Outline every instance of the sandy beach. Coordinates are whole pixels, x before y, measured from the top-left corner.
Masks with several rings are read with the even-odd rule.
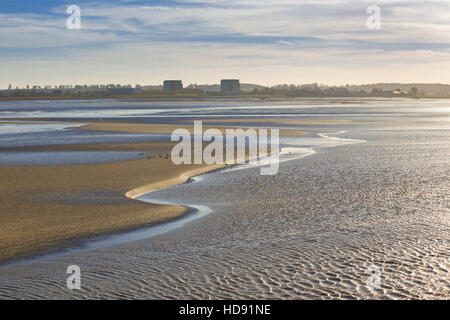
[[[129,123],[97,123],[95,124],[88,124],[80,127],[76,127],[75,129],[84,130],[115,132],[130,133],[158,133],[171,134],[175,129],[182,128],[189,130],[192,134],[194,131],[194,126],[189,124],[189,125],[183,123],[177,124],[151,124]],[[309,134],[308,132],[299,130],[284,130],[280,130],[280,135],[285,136],[305,136]],[[226,129],[237,129],[241,127],[237,126],[211,126],[203,125],[203,132],[208,129],[213,128],[221,130],[225,135]],[[233,120],[226,120],[222,122],[233,122]],[[258,126],[259,129],[264,127]],[[191,119],[189,122],[193,122]]]
[[[141,109],[103,109],[95,104],[80,111],[72,106],[35,106],[23,112],[11,106],[9,113],[26,116],[1,127],[0,168],[4,181],[0,188],[0,265],[0,298],[155,299],[284,299],[355,299],[448,298],[448,178],[448,108],[429,108],[436,102],[410,106],[410,102],[395,101],[381,109],[376,100],[369,105],[335,110],[332,105],[316,109],[275,106],[258,111],[240,106],[218,110],[216,106],[197,108],[180,103],[178,108],[148,105]],[[247,165],[218,170],[183,184],[188,177],[215,168],[204,166],[174,166],[168,155],[174,145],[166,141],[173,129],[183,127],[192,130],[192,119],[203,119],[204,129],[214,126],[219,128],[280,127],[280,171],[275,176],[261,176],[259,167]],[[75,292],[66,290],[67,266],[76,264],[82,269],[82,290]],[[382,270],[381,289],[372,290],[367,286],[368,268],[373,265]],[[197,208],[198,214],[187,215],[187,208]],[[15,263],[21,256],[32,259]],[[19,166],[15,159],[29,164]],[[128,155],[121,159],[116,153]]]
[[[0,172],[4,181],[0,186],[0,226],[1,230],[0,261],[6,261],[49,249],[66,240],[129,229],[152,223],[170,220],[186,213],[185,207],[154,205],[131,199],[140,194],[153,190],[165,188],[185,182],[188,178],[206,171],[215,169],[220,166],[192,165],[175,166],[170,159],[160,158],[159,154],[169,154],[174,144],[170,143],[155,142],[143,144],[86,145],[30,148],[29,151],[58,150],[139,150],[156,155],[155,158],[102,164],[51,166],[0,166]]]
[[[306,125],[333,125],[348,124],[354,122],[347,119],[297,119],[275,118],[268,118],[270,117],[263,118],[259,117],[257,118],[249,118],[243,119],[229,118],[209,119],[204,122],[211,123],[245,123],[268,124],[273,124],[271,125],[280,124]],[[190,120],[182,120],[182,122],[192,121]]]
[[[120,162],[96,164],[40,166],[0,166],[0,173],[6,183],[0,184],[0,228],[1,232],[0,255],[0,262],[11,260],[51,250],[62,245],[69,245],[71,241],[85,237],[121,231],[174,219],[187,213],[187,209],[179,206],[149,204],[133,199],[138,196],[152,191],[163,189],[186,182],[190,177],[223,167],[223,165],[174,165],[169,157],[175,142],[149,142],[142,143],[90,144],[5,148],[1,151],[43,152],[42,151],[136,151],[142,152],[142,159]],[[111,132],[170,133],[181,126],[193,132],[193,126],[178,125],[122,123],[102,123],[85,125],[74,129]],[[307,135],[304,131],[282,130],[281,135]]]

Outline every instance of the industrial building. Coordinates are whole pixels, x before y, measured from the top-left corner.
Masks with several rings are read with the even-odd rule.
[[[164,81],[164,93],[177,93],[182,91],[183,89],[183,84],[181,80],[168,80]]]
[[[240,81],[237,79],[223,79],[225,80],[221,80],[221,93],[225,95],[235,95],[240,93],[241,92],[240,87]]]

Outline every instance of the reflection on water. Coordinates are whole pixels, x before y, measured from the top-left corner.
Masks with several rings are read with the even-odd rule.
[[[70,128],[80,126],[72,123],[68,124],[49,123],[45,124],[40,123],[32,124],[5,124],[0,122],[0,148],[8,148],[37,146],[60,145],[87,144],[117,143],[134,142],[145,142],[167,139],[167,135],[163,134],[131,134],[108,132],[94,131],[76,130]]]
[[[105,163],[132,160],[141,158],[141,153],[137,152],[115,151],[50,151],[45,152],[0,152],[0,165],[15,166],[26,166],[59,165],[93,164],[96,163]]]
[[[0,118],[50,118],[93,119],[126,118],[137,118],[141,119],[150,118],[188,118],[193,116],[204,117],[240,117],[244,116],[267,117],[328,117],[332,116],[339,118],[346,117],[370,119],[367,115],[374,117],[393,117],[402,116],[407,112],[410,117],[427,115],[434,116],[450,116],[449,99],[424,99],[420,100],[408,99],[362,99],[358,98],[326,99],[311,99],[304,98],[291,101],[272,102],[268,101],[253,101],[231,102],[217,100],[207,101],[153,102],[129,102],[105,100],[79,101],[55,101],[51,102],[25,101],[0,101]]]
[[[17,123],[13,124],[0,122],[0,137],[8,135],[15,134],[26,134],[42,132],[51,132],[60,131],[67,128],[69,126],[68,124],[42,123],[31,123],[33,124],[25,123]],[[78,126],[75,124],[70,125],[72,127]]]

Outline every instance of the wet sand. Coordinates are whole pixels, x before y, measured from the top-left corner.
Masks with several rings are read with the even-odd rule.
[[[282,118],[260,117],[256,118],[252,117],[246,118],[209,118],[202,121],[209,126],[213,125],[226,123],[229,125],[246,124],[250,125],[254,124],[260,126],[267,126],[276,127],[280,125],[289,126],[287,125],[298,126],[306,125],[309,126],[331,126],[354,125],[393,125],[400,124],[404,121],[399,120],[393,121],[378,121],[374,120],[370,121],[366,121],[346,119],[328,119],[306,118],[301,119],[295,118]],[[194,120],[180,120],[180,122],[191,122]],[[290,132],[298,132],[291,130],[284,130]],[[303,135],[308,135],[305,131]]]
[[[8,298],[57,299],[449,299],[448,258],[449,228],[448,185],[449,165],[448,131],[401,132],[394,137],[390,131],[365,131],[356,132],[350,137],[364,139],[369,142],[324,149],[309,157],[282,163],[279,174],[269,177],[260,176],[257,169],[218,172],[202,177],[201,181],[155,192],[151,197],[183,203],[202,203],[215,211],[211,214],[182,228],[154,237],[107,248],[0,268],[0,297]],[[80,266],[82,273],[82,290],[69,291],[66,286],[66,268],[73,264]],[[368,287],[371,274],[367,270],[372,265],[380,268],[380,288]]]
[[[274,176],[260,176],[258,168],[239,170],[225,170],[202,176],[196,183],[184,184],[152,193],[148,198],[179,204],[201,204],[213,210],[210,214],[173,231],[115,246],[37,260],[21,264],[0,267],[0,298],[61,299],[340,299],[446,299],[450,298],[449,261],[449,213],[448,196],[450,192],[448,113],[436,114],[428,110],[428,104],[424,104],[425,115],[418,117],[409,109],[385,108],[386,116],[380,116],[379,105],[371,113],[353,117],[355,122],[338,126],[321,124],[309,128],[315,132],[333,132],[347,130],[345,136],[366,142],[322,148],[311,156],[281,163],[279,173]],[[67,267],[74,264],[80,266],[82,273],[82,290],[72,292],[66,288]],[[307,146],[326,138],[322,136],[292,138],[297,146]],[[372,266],[380,268],[380,287],[370,287],[373,274],[369,271]],[[386,125],[369,127],[360,124],[369,119],[383,121]],[[399,125],[393,121],[401,121],[407,125]],[[138,151],[142,146],[132,144]],[[356,115],[364,110],[355,109]]]
[[[337,125],[353,123],[353,120],[343,119],[297,119],[275,118],[271,118],[267,117],[265,118],[247,118],[243,119],[231,118],[221,118],[217,119],[211,118],[204,120],[204,122],[211,123],[246,123],[269,124],[281,124],[304,125]],[[187,122],[193,120],[181,120],[181,122]]]
[[[187,210],[182,207],[147,204],[130,198],[146,191],[169,187],[186,181],[189,177],[219,167],[202,165],[187,165],[175,166],[167,156],[174,144],[162,142],[139,144],[83,145],[73,146],[40,147],[28,148],[29,151],[60,150],[140,150],[151,153],[155,158],[114,163],[77,165],[51,166],[0,166],[0,174],[4,182],[0,185],[0,228],[1,232],[0,257],[1,262],[47,250],[59,245],[65,240],[124,230],[152,223],[169,220],[185,214]]]
[[[10,148],[3,148],[2,151],[40,152],[45,151],[137,151],[142,152],[142,159],[114,163],[46,166],[0,166],[0,173],[5,182],[0,185],[0,231],[1,236],[0,251],[0,262],[12,260],[70,245],[71,241],[90,236],[127,230],[180,217],[188,212],[185,207],[150,204],[132,199],[138,196],[151,191],[163,189],[186,182],[190,177],[223,167],[223,165],[174,165],[169,157],[175,142],[150,142],[148,143],[122,143],[100,144],[65,145]],[[171,133],[179,125],[120,123],[89,124],[75,129],[135,133]],[[306,132],[282,130],[281,135],[306,135]],[[193,133],[193,126],[180,126],[187,128]]]
[[[179,128],[183,128],[189,130],[193,135],[194,129],[194,125],[178,124],[169,125],[165,124],[147,124],[125,123],[97,123],[95,124],[90,124],[74,128],[80,130],[85,130],[104,131],[111,132],[134,133],[156,133],[171,134],[175,130]],[[285,136],[305,136],[310,134],[304,131],[296,130],[284,130],[280,130],[280,135]],[[238,127],[223,126],[219,127],[215,126],[203,126],[203,131],[211,128],[215,128],[221,130],[225,135],[226,129],[237,129]],[[189,122],[193,122],[191,119]]]

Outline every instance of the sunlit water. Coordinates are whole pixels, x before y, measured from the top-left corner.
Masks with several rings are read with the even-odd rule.
[[[143,196],[140,200],[200,206],[200,216],[190,221],[182,220],[176,225],[164,225],[88,242],[62,256],[45,257],[29,262],[0,268],[0,297],[12,298],[285,298],[430,298],[449,299],[450,181],[450,108],[447,100],[425,101],[409,101],[400,100],[396,109],[395,101],[320,107],[313,105],[283,108],[301,118],[306,111],[322,115],[325,108],[328,119],[350,118],[366,122],[359,124],[323,125],[306,126],[314,133],[312,137],[287,137],[281,142],[291,159],[281,162],[279,174],[261,177],[259,166],[236,167],[201,176],[191,183]],[[72,264],[80,265],[82,272],[82,290],[74,293],[66,288],[66,268]],[[372,287],[370,269],[374,266],[380,269],[379,286]],[[275,111],[264,106],[260,112]],[[186,113],[183,117],[192,117],[191,111]],[[237,114],[248,114],[247,108]]]

